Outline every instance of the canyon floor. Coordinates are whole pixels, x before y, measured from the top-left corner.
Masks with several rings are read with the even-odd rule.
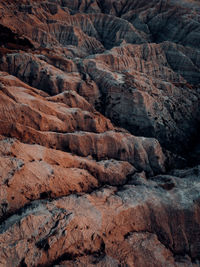
[[[0,0],[0,267],[42,267],[55,266],[70,267],[74,266],[121,267],[200,267],[200,1],[151,0],[47,0],[6,0]]]

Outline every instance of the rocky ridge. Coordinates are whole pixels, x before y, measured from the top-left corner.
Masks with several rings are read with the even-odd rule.
[[[140,267],[144,266],[195,267],[200,266],[200,182],[199,152],[200,54],[199,46],[200,38],[199,2],[194,1],[144,1],[132,0],[78,1],[58,0],[54,1],[30,0],[16,1],[0,1],[0,167],[0,266],[121,266]]]

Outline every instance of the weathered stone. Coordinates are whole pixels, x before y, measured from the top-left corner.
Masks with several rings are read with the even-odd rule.
[[[200,171],[199,146],[200,60],[199,45],[200,41],[199,2],[194,0],[152,0],[85,0],[79,1],[58,0],[36,1],[28,0],[0,1],[0,267],[71,266],[86,266],[169,267],[200,267]]]

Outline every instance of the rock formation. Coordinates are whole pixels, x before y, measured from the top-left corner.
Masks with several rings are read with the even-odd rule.
[[[200,22],[199,18],[200,6],[198,1],[155,0],[151,1],[143,0],[84,0],[80,1],[58,0],[53,1],[11,0],[6,1],[0,0],[0,219],[0,267],[72,266],[189,267],[200,266],[200,152],[199,128],[200,108]]]

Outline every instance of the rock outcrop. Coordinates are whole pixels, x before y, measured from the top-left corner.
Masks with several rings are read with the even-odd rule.
[[[94,0],[70,1],[66,0],[46,1],[40,0],[0,1],[0,267],[70,266],[191,267],[200,267],[200,152],[199,127],[200,119],[200,25],[199,16],[200,6],[198,1],[155,0],[151,1],[127,0]]]
[[[197,259],[200,253],[199,248],[199,232],[200,228],[199,207],[199,167],[185,171],[174,171],[173,175],[157,176],[148,181],[143,174],[133,175],[128,184],[119,189],[115,187],[104,187],[92,193],[81,196],[73,195],[52,201],[42,200],[34,202],[22,209],[15,215],[9,217],[0,227],[1,264],[7,266],[17,266],[24,264],[31,266],[57,265],[66,266],[83,266],[90,263],[99,266],[115,266],[119,264],[131,266],[199,266]],[[195,190],[191,189],[190,185],[195,186]]]

